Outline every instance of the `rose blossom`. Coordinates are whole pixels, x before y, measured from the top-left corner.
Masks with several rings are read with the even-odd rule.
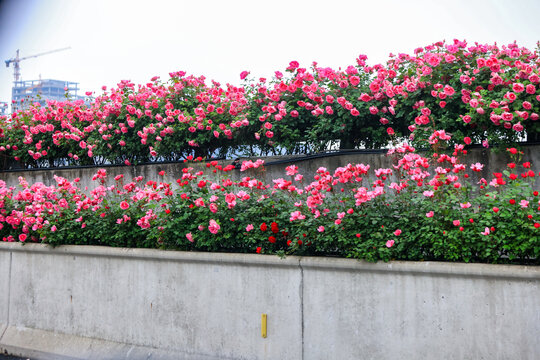
[[[214,220],[212,218],[209,222],[209,226],[208,227],[209,231],[213,234],[217,234],[220,229],[220,225]]]

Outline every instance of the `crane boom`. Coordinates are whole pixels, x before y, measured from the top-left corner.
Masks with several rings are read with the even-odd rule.
[[[21,74],[20,73],[20,61],[27,59],[32,58],[57,52],[67,50],[72,48],[70,47],[64,47],[66,48],[62,48],[48,51],[28,56],[20,58],[19,55],[19,50],[17,50],[16,55],[13,59],[5,60],[6,67],[8,67],[12,62],[14,65],[14,76],[15,82],[19,82]]]

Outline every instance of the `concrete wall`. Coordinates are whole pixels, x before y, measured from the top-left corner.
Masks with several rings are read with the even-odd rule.
[[[299,168],[299,172],[307,176],[311,179],[319,167],[326,167],[330,172],[349,163],[362,163],[371,166],[372,171],[378,168],[391,168],[393,163],[392,157],[388,157],[383,153],[357,153],[335,156],[330,155],[323,157],[306,156],[302,157],[287,156],[263,158],[266,162],[265,171],[253,171],[241,172],[237,169],[230,173],[233,179],[238,179],[244,176],[254,176],[271,184],[273,180],[281,177],[288,178],[285,174],[285,167],[295,163]],[[10,186],[18,186],[18,176],[24,176],[29,183],[41,182],[47,185],[56,185],[53,176],[57,175],[72,180],[78,177],[82,188],[87,187],[92,190],[98,184],[90,180],[99,167],[44,170],[10,171],[0,172],[0,179],[5,181]],[[126,181],[131,181],[134,177],[141,176],[146,180],[166,181],[176,184],[175,180],[181,176],[182,170],[186,165],[182,163],[171,163],[134,166],[112,166],[106,167],[109,177],[109,185],[114,184],[114,176],[124,173]],[[500,172],[505,169],[507,164],[511,159],[506,152],[497,152],[477,148],[469,150],[469,155],[463,158],[464,162],[468,164],[479,162],[485,164],[482,176],[489,180],[493,177],[492,172]],[[522,146],[523,153],[523,161],[528,161],[532,163],[532,169],[538,174],[540,170],[540,145]],[[200,164],[189,164],[204,171],[205,167]],[[165,179],[157,174],[163,169],[166,173]],[[220,161],[224,166],[233,162],[229,161]],[[535,187],[540,189],[540,181],[537,180]],[[376,179],[372,173],[371,180]]]
[[[529,276],[536,272],[536,279],[512,278],[515,269],[522,275],[528,273],[524,268],[516,267],[435,263],[418,263],[376,264],[363,269],[353,262],[339,261],[340,270],[335,262],[324,259],[305,259],[304,264],[304,285],[305,342],[304,359],[495,359],[532,359],[538,356],[540,347],[532,333],[540,334],[540,281],[540,269],[529,269]]]
[[[465,359],[536,359],[540,349],[540,267],[468,264],[396,262],[372,264],[348,259],[290,257],[283,259],[273,256],[174,252],[154,250],[72,246],[52,248],[39,244],[21,244],[0,243],[0,320],[8,324],[4,333],[0,332],[0,350],[38,359],[392,359]],[[268,313],[268,337],[261,338],[261,316]],[[6,306],[10,316],[6,320]]]
[[[10,280],[11,254],[8,252],[4,252],[0,251],[0,275],[0,296],[0,339],[6,329],[8,323],[9,309],[9,292]]]

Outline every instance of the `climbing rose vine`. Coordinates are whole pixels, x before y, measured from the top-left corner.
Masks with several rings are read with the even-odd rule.
[[[171,73],[168,80],[162,81],[156,76],[148,84],[137,85],[125,80],[99,94],[87,104],[81,101],[50,101],[44,106],[30,103],[28,108],[0,118],[0,156],[2,167],[44,167],[74,165],[133,164],[154,161],[183,160],[190,156],[210,158],[242,154],[251,156],[308,153],[338,148],[345,149],[386,147],[390,141],[396,143],[406,140],[418,148],[427,148],[434,130],[440,130],[452,135],[451,142],[455,144],[510,147],[514,142],[526,140],[532,142],[540,140],[539,101],[540,76],[538,51],[520,47],[516,43],[500,46],[455,40],[449,43],[439,42],[416,49],[410,54],[391,55],[385,64],[368,65],[366,55],[359,55],[353,64],[337,69],[322,66],[314,62],[308,68],[293,60],[283,71],[276,71],[271,79],[252,79],[248,70],[241,72],[242,86],[225,85],[180,71]]]

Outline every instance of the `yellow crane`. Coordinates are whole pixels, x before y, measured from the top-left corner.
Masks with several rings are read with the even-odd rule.
[[[71,47],[64,47],[66,48],[57,49],[37,54],[24,57],[21,58],[19,55],[19,48],[16,52],[16,56],[14,58],[7,60],[5,60],[6,67],[9,67],[13,62],[14,72],[14,78],[15,82],[19,81],[21,77],[20,68],[20,61],[31,58],[53,53],[66,50],[71,49]]]

